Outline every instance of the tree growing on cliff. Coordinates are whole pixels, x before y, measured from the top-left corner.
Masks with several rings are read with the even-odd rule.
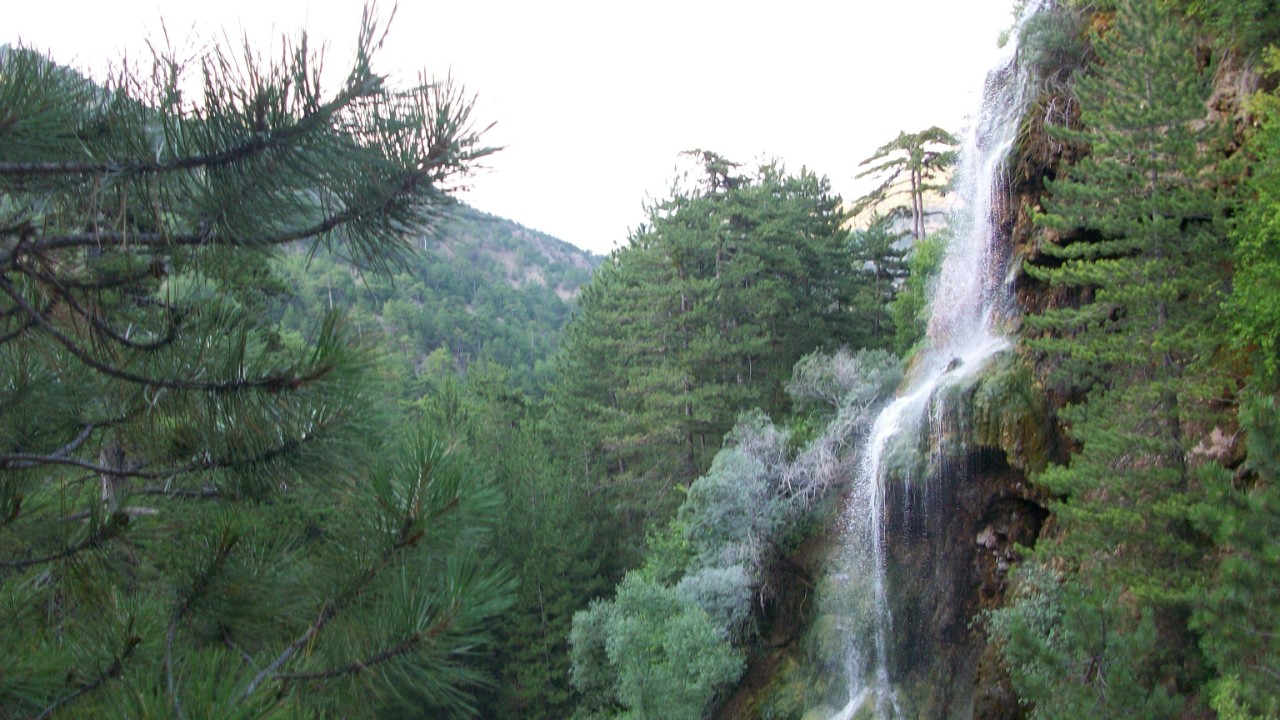
[[[1105,708],[1115,716],[1163,716],[1157,696],[1189,691],[1197,678],[1195,640],[1185,624],[1202,582],[1201,541],[1190,520],[1198,486],[1189,452],[1197,440],[1187,432],[1224,388],[1211,360],[1225,338],[1215,312],[1227,287],[1223,220],[1226,214],[1223,126],[1209,118],[1206,105],[1212,70],[1199,65],[1190,29],[1156,3],[1124,2],[1110,27],[1096,39],[1097,65],[1076,86],[1084,129],[1058,131],[1065,140],[1089,149],[1087,155],[1050,186],[1039,223],[1065,240],[1041,248],[1053,262],[1027,269],[1076,303],[1027,318],[1028,326],[1040,334],[1030,345],[1049,354],[1058,370],[1053,379],[1062,389],[1085,398],[1061,412],[1079,449],[1068,464],[1049,468],[1038,479],[1063,499],[1052,506],[1061,528],[1060,536],[1036,550],[1051,566],[1068,568],[1059,620],[1093,623],[1071,631],[1101,645],[1053,646],[1069,628],[1055,626],[1049,635],[1011,632],[1009,658],[1031,659],[1013,670],[1017,683],[1057,664],[1047,687],[1024,686],[1026,700],[1044,704],[1043,717],[1072,716]],[[1108,668],[1135,680],[1124,695],[1109,688]],[[1121,601],[1132,604],[1131,612],[1110,620],[1098,609]],[[1023,599],[1009,617],[1029,617],[1035,601]],[[1139,619],[1152,618],[1160,639],[1138,642],[1150,628]]]
[[[173,57],[158,55],[149,74],[125,71],[101,85],[24,48],[0,54],[0,668],[0,717],[188,717],[370,716],[396,706],[466,712],[470,657],[484,640],[483,622],[505,604],[507,585],[482,556],[494,506],[489,492],[447,438],[420,429],[395,434],[381,416],[371,356],[332,314],[305,348],[290,346],[260,314],[274,249],[296,242],[344,253],[358,266],[378,270],[393,264],[447,199],[447,186],[487,153],[470,122],[471,104],[452,83],[422,82],[398,90],[370,67],[383,28],[367,11],[351,69],[335,93],[322,90],[319,58],[302,39],[284,45],[279,63],[218,48],[199,59],[198,81]]]

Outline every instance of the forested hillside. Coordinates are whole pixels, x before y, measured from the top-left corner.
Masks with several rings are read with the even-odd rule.
[[[384,337],[403,364],[408,378],[422,374],[429,354],[444,349],[461,370],[478,361],[490,361],[514,370],[513,380],[528,390],[545,385],[550,376],[549,363],[576,297],[602,259],[544,234],[459,204],[448,206],[419,231],[416,248],[390,273],[374,273],[326,251],[312,252],[296,247],[280,256],[275,271],[279,277],[278,293],[270,304],[271,315],[299,339],[313,331],[320,316],[316,308],[342,309],[357,330]]]
[[[950,194],[959,136],[937,127],[901,133],[850,170],[879,181],[865,198],[840,198],[826,177],[769,160],[745,165],[706,149],[684,154],[693,169],[644,206],[646,219],[605,259],[458,203],[453,190],[489,154],[467,94],[449,79],[397,84],[374,70],[383,24],[368,13],[349,72],[334,88],[321,85],[320,58],[301,37],[265,59],[252,48],[215,47],[194,66],[159,52],[152,67],[94,80],[23,47],[0,51],[0,718],[558,718],[840,720],[905,717],[1266,719],[1280,717],[1280,414],[1280,9],[1273,0],[1062,0],[1043,5],[1010,37],[1031,83],[990,213],[997,313],[981,368],[957,354],[936,355],[935,288],[958,227],[928,216],[926,198]],[[919,400],[921,420],[875,450],[890,459],[865,507],[853,486],[883,406],[928,371],[964,377]],[[856,535],[887,571],[875,595],[840,594],[850,575],[839,538],[862,507],[898,536]],[[892,615],[898,646],[859,638]],[[895,647],[928,648],[930,668]],[[858,685],[877,666],[882,686]]]

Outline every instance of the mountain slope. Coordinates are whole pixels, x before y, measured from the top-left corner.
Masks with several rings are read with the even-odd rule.
[[[312,256],[300,249],[283,256],[277,266],[285,287],[273,307],[289,330],[307,334],[318,320],[316,309],[344,309],[360,330],[383,336],[413,372],[420,370],[429,354],[445,348],[460,369],[477,360],[491,360],[515,370],[514,377],[528,387],[543,371],[541,367],[554,351],[577,294],[603,259],[546,234],[460,204],[421,237],[418,251],[389,276],[366,275],[341,259],[319,250]]]

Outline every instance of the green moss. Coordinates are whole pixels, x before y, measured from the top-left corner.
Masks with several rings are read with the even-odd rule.
[[[1054,431],[1043,389],[1037,383],[1030,369],[1017,354],[1009,353],[998,358],[992,368],[981,376],[968,399],[968,417],[971,439],[977,447],[998,449],[1004,451],[1010,466],[1028,473],[1038,472],[1047,466],[1053,448]]]
[[[789,657],[781,662],[772,680],[761,693],[756,715],[762,720],[801,720],[812,699],[814,688],[802,666],[795,658]]]
[[[891,439],[884,452],[884,472],[891,483],[909,483],[922,481],[934,472],[939,461],[960,461],[966,454],[986,449],[1003,451],[1011,467],[1030,474],[1047,466],[1054,450],[1056,433],[1044,391],[1023,359],[1012,352],[996,356],[985,371],[958,384],[941,387],[933,402],[942,408],[941,432],[924,416],[914,432],[903,432]]]
[[[1011,467],[1027,473],[1038,472],[1048,465],[1055,443],[1055,430],[1044,391],[1023,359],[1014,353],[1006,353],[996,357],[986,371],[967,382],[947,389],[944,401],[943,437],[934,439],[936,455],[938,447],[950,460],[957,460],[964,454],[986,449],[1002,451]]]

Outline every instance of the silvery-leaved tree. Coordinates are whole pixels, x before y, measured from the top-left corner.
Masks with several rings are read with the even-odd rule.
[[[408,707],[441,715],[467,712],[470,656],[483,644],[483,621],[502,608],[510,589],[481,557],[493,503],[456,448],[424,428],[392,433],[380,405],[373,354],[332,314],[308,343],[284,340],[264,314],[268,294],[282,290],[272,276],[272,254],[287,246],[327,249],[374,273],[395,264],[451,201],[447,191],[488,153],[471,121],[472,102],[448,80],[397,87],[370,68],[384,29],[372,9],[365,13],[351,69],[333,93],[322,88],[319,58],[303,37],[283,45],[277,61],[218,47],[185,65],[176,54],[158,51],[146,72],[127,65],[98,83],[25,48],[0,48],[0,717],[386,717]]]

